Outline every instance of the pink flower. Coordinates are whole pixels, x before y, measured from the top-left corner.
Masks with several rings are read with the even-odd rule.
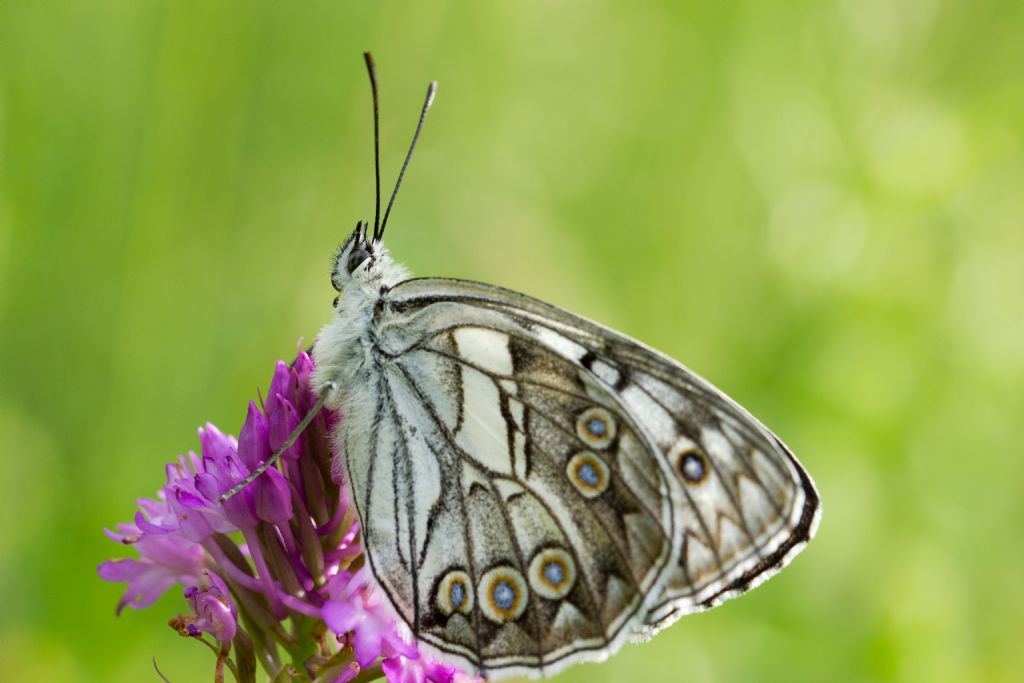
[[[102,563],[98,568],[99,576],[108,581],[128,582],[127,588],[116,609],[116,613],[120,613],[126,605],[138,610],[152,603],[174,584],[194,582],[198,580],[202,567],[203,553],[200,546],[188,539],[177,535],[160,535],[144,534],[136,525],[122,524],[117,527],[121,534],[107,532],[108,536],[117,541],[134,546],[140,555],[140,559],[118,558]]]
[[[442,664],[422,655],[417,659],[409,659],[399,655],[384,659],[382,663],[382,669],[389,683],[456,683],[477,680],[460,672],[454,666]]]
[[[209,633],[222,642],[229,642],[234,638],[237,626],[235,608],[230,598],[227,586],[220,577],[208,570],[203,570],[203,579],[199,584],[187,587],[184,594],[192,610],[188,626],[188,635],[197,635],[201,632]]]
[[[410,658],[418,657],[418,651],[400,635],[398,628],[399,623],[390,607],[375,588],[369,585],[369,571],[365,566],[354,574],[345,572],[334,577],[328,585],[328,591],[333,597],[323,605],[322,612],[323,620],[334,633],[341,635],[351,632],[357,664],[364,668],[380,656],[399,655]]]
[[[219,498],[280,448],[318,398],[309,385],[314,364],[304,352],[290,365],[277,363],[264,410],[251,401],[237,441],[209,423],[199,430],[200,454],[190,453],[165,466],[166,482],[156,499],[139,499],[134,523],[119,525],[108,537],[136,549],[140,557],[109,560],[97,568],[104,580],[128,582],[117,613],[127,605],[137,609],[151,604],[172,585],[182,584],[190,612],[169,621],[181,635],[197,637],[209,634],[219,641],[216,672],[229,665],[241,683],[254,683],[257,661],[272,680],[288,675],[283,662],[304,666],[309,674],[325,675],[325,671],[342,683],[378,661],[391,683],[452,683],[465,674],[420,655],[408,630],[389,605],[366,566],[352,573],[348,568],[363,561],[357,522],[344,490],[334,478],[330,435],[339,417],[327,411],[320,413],[272,468],[223,504]]]

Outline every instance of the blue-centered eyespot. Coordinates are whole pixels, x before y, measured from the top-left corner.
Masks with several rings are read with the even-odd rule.
[[[548,548],[537,553],[531,562],[529,568],[529,576],[530,584],[534,591],[543,597],[554,600],[563,598],[571,591],[576,579],[576,570],[575,563],[569,553],[557,548]]]
[[[468,614],[473,610],[474,598],[472,583],[468,574],[460,570],[452,570],[447,573],[438,584],[437,592],[435,601],[438,608],[443,614],[448,615],[455,613]]]
[[[520,617],[525,610],[528,599],[528,591],[526,583],[519,572],[509,567],[499,566],[488,571],[484,574],[480,581],[478,590],[481,610],[486,617],[492,621],[499,624],[514,620]]]
[[[692,485],[697,485],[702,483],[708,478],[711,468],[706,456],[698,447],[687,440],[676,445],[670,454],[670,460],[676,473],[685,484]]]
[[[576,421],[576,431],[579,438],[589,447],[599,449],[606,448],[614,439],[616,435],[616,426],[614,418],[610,412],[602,408],[596,407],[591,407],[579,414]]]
[[[566,474],[573,486],[586,498],[594,498],[604,492],[608,487],[610,480],[610,470],[604,460],[596,454],[590,451],[583,451],[571,457],[566,466]]]

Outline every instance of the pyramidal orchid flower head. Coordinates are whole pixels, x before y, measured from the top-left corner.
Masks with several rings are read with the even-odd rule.
[[[288,676],[288,666],[304,668],[304,680],[344,682],[363,672],[362,681],[381,674],[393,683],[450,683],[474,680],[455,668],[433,661],[418,651],[405,624],[395,614],[365,565],[355,513],[333,469],[330,435],[340,416],[328,411],[321,412],[274,466],[223,504],[219,498],[279,449],[318,399],[310,384],[314,363],[302,351],[292,364],[276,363],[264,409],[251,401],[237,440],[208,424],[199,430],[200,454],[189,453],[165,466],[165,483],[155,499],[140,498],[134,521],[106,533],[112,540],[133,548],[139,556],[106,561],[97,568],[102,579],[128,584],[116,610],[146,607],[174,585],[182,585],[188,612],[169,621],[181,636],[218,641],[216,671],[229,667],[241,683],[255,683],[258,661],[271,679]]]

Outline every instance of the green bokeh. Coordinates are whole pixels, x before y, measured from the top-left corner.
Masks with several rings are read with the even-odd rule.
[[[122,587],[99,581],[94,566],[124,552],[100,531],[133,515],[133,500],[159,488],[163,462],[197,444],[194,429],[208,419],[233,433],[276,359],[290,357],[300,336],[310,341],[330,314],[329,256],[359,218],[372,217],[371,105],[359,52],[372,47],[381,73],[384,183],[395,177],[428,79],[441,81],[438,99],[389,229],[389,245],[417,274],[468,277],[519,289],[612,325],[682,360],[736,397],[788,441],[817,480],[826,509],[818,537],[789,570],[748,596],[674,626],[644,646],[629,646],[605,664],[574,667],[561,681],[1024,681],[1024,446],[1024,48],[1024,5],[1014,0],[650,2],[302,2],[5,0],[0,12],[0,679],[15,681],[148,681],[154,655],[173,682],[211,680],[211,653],[171,632],[164,623],[183,608],[177,589],[146,611],[112,615]]]

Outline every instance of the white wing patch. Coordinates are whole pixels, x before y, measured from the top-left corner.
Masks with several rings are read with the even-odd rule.
[[[456,443],[463,452],[467,454],[484,467],[494,472],[507,475],[512,475],[512,464],[508,446],[508,426],[501,412],[501,403],[497,385],[489,376],[469,366],[462,368],[463,410],[463,419],[462,424],[456,435]]]
[[[637,386],[629,386],[622,391],[620,395],[622,400],[639,422],[643,424],[659,446],[665,450],[675,441],[678,435],[675,420],[664,408],[642,389]]]
[[[613,387],[617,386],[622,376],[620,371],[608,363],[599,360],[594,362],[591,367],[591,370],[595,375],[609,386]]]
[[[546,327],[541,326],[537,326],[534,332],[540,342],[554,351],[564,358],[578,363],[586,353],[586,349],[570,339]]]
[[[467,362],[480,368],[489,373],[500,376],[508,376],[512,374],[513,365],[509,347],[509,339],[507,335],[490,329],[479,327],[463,327],[455,330],[453,334],[459,355]]]

